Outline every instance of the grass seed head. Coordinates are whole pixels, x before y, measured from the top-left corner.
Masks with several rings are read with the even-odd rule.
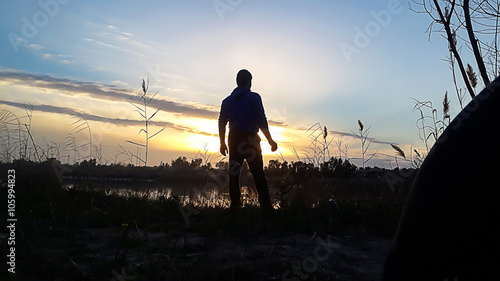
[[[418,157],[421,157],[421,155],[415,148],[414,151]]]
[[[147,92],[146,87],[146,83],[144,79],[142,79],[142,87],[143,93],[146,93]]]
[[[450,102],[448,98],[448,94],[446,91],[445,96],[443,102],[443,114],[444,118],[450,118],[449,112],[450,108]]]
[[[364,127],[363,123],[359,120],[358,119],[358,123],[360,131],[363,131]]]
[[[469,64],[468,63],[466,73],[470,82],[471,85],[474,89],[477,85],[477,83],[478,83],[476,74],[473,69],[471,65]]]
[[[396,149],[397,154],[406,159],[404,151],[398,146],[394,144],[391,144],[391,146],[395,151]]]

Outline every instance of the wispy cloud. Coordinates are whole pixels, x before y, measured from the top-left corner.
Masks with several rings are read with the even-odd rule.
[[[32,105],[34,111],[49,113],[61,114],[78,117],[82,116],[89,121],[94,121],[108,123],[113,124],[119,126],[143,126],[145,121],[137,120],[105,117],[78,111],[74,109],[66,107],[61,107],[50,105],[46,105],[42,104],[40,105]],[[170,122],[164,121],[150,121],[150,124],[156,126],[174,129],[181,132],[192,133],[204,135],[208,136],[212,136],[212,134],[207,132],[197,130],[197,129],[185,126],[178,125]],[[0,104],[24,109],[26,104],[20,103],[0,100]]]
[[[126,89],[111,85],[101,85],[90,82],[84,82],[61,78],[55,78],[51,76],[16,72],[0,72],[0,81],[32,87],[44,89],[50,89],[59,91],[63,94],[70,95],[87,95],[95,99],[106,100],[116,102],[124,102],[133,101],[138,98],[137,94],[133,94],[134,90]],[[156,109],[161,108],[162,111],[180,114],[189,117],[203,118],[210,119],[216,119],[219,111],[210,109],[210,106],[192,103],[188,104],[169,100],[157,96],[151,103],[150,106]]]
[[[86,22],[87,26],[94,31],[88,37],[81,39],[87,42],[121,51],[137,56],[144,57],[148,52],[145,50],[150,50],[151,46],[135,38],[133,34],[122,30],[118,27],[114,25],[109,25],[98,23]]]
[[[70,95],[86,95],[96,99],[117,102],[125,102],[134,101],[138,98],[137,91],[112,85],[101,85],[90,82],[85,82],[62,78],[57,78],[47,75],[34,74],[12,71],[0,71],[0,82],[4,82],[28,86],[40,89],[48,89],[60,91],[63,94]],[[150,104],[151,108],[160,109],[165,112],[175,113],[185,117],[201,118],[208,119],[217,119],[219,107],[192,102],[186,103],[170,100],[157,96]],[[34,110],[45,112],[64,114],[74,116],[81,114],[89,120],[110,123],[121,126],[131,126],[142,125],[143,121],[137,120],[105,117],[81,112],[71,108],[48,105],[34,105]],[[179,131],[206,135],[211,136],[212,134],[195,129],[190,127],[178,125],[170,122],[162,121],[152,121],[151,124],[175,129]],[[357,138],[352,132],[346,132],[329,130],[330,135],[334,135],[344,137]],[[288,128],[293,128],[281,121],[268,120],[270,125]],[[0,103],[21,108],[24,108],[24,104],[13,102],[0,100]],[[371,137],[372,143],[387,144],[391,144],[390,142],[382,141]],[[307,129],[296,128],[299,130],[307,131]]]
[[[41,54],[41,55],[44,59],[54,61],[63,64],[74,64],[75,62],[70,56],[58,54],[44,53]]]
[[[87,95],[96,99],[118,102],[127,102],[137,100],[138,95],[133,93],[139,91],[119,87],[112,85],[101,85],[90,82],[84,82],[61,78],[55,78],[51,76],[25,73],[20,72],[0,71],[0,81],[11,83],[42,89],[48,89],[60,91],[62,94],[71,95]],[[151,107],[156,109],[160,108],[163,112],[169,112],[179,114],[186,117],[202,118],[207,119],[214,119],[218,118],[218,114],[219,106],[201,104],[194,102],[180,102],[170,100],[157,96],[150,104]],[[287,127],[284,122],[269,120],[269,124],[274,126]],[[115,84],[124,85],[119,82]]]
[[[344,137],[359,138],[353,133],[344,132],[333,130],[329,130],[329,134],[332,135]],[[367,139],[373,142],[373,143],[384,144],[393,144],[393,142],[389,142],[380,140],[373,138],[369,138]]]
[[[37,44],[28,44],[24,46],[28,48],[28,49],[35,50],[39,50],[43,48],[41,45]]]
[[[19,45],[29,51],[35,55],[45,60],[54,62],[62,64],[74,64],[76,63],[73,57],[69,55],[60,54],[52,53],[45,48],[44,46],[37,44],[29,44],[23,43]]]
[[[103,46],[114,49],[119,49],[119,47],[114,45],[97,40],[90,38],[84,38],[81,40],[88,42],[94,43],[98,45]]]
[[[341,138],[346,137],[354,139],[358,139],[358,137],[352,132],[346,132],[334,130],[328,130],[328,134],[329,136],[333,136],[337,138]],[[394,142],[389,142],[368,137],[369,138],[367,139],[373,143],[387,145],[394,144]],[[303,131],[307,134],[310,134],[311,128],[300,128],[297,130]]]

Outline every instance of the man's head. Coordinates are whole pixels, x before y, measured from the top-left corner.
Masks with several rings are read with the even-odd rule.
[[[237,85],[240,87],[246,87],[250,89],[251,87],[251,83],[252,77],[251,73],[247,70],[245,69],[243,69],[239,71],[236,78]]]

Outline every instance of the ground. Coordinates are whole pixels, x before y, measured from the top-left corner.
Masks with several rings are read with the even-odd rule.
[[[308,181],[288,177],[275,175],[270,178],[279,191],[276,195],[281,207],[270,214],[262,213],[258,206],[250,204],[234,213],[223,206],[210,206],[183,201],[183,193],[157,192],[149,181],[133,180],[126,182],[97,178],[79,178],[75,183],[67,184],[55,175],[50,163],[23,162],[5,165],[5,170],[16,169],[15,209],[16,227],[15,261],[16,273],[0,272],[0,280],[186,280],[380,280],[384,262],[402,210],[404,193],[386,193],[390,186],[380,175],[372,178],[367,175],[353,176],[351,180],[313,176]],[[203,177],[205,170],[187,168],[181,171],[171,169],[168,173],[171,185],[180,180],[199,186],[210,180]],[[7,254],[6,242],[9,237],[6,231],[0,234],[0,251]],[[7,198],[6,180],[0,180],[2,198]],[[131,172],[135,171],[135,167],[106,167]],[[156,168],[136,169],[140,172],[156,172]],[[128,193],[116,188],[112,183],[128,188]],[[393,186],[399,190],[406,182],[398,183]],[[144,191],[137,191],[137,186],[147,185]],[[2,255],[0,261],[5,264],[7,257]]]
[[[344,230],[342,235],[337,236],[313,233],[287,233],[275,234],[270,231],[263,231],[256,229],[255,233],[231,236],[221,230],[218,234],[203,235],[187,228],[182,231],[150,231],[129,225],[118,227],[98,227],[75,230],[73,235],[58,235],[54,229],[54,234],[49,236],[46,248],[33,249],[31,256],[51,256],[57,264],[52,265],[50,260],[46,261],[47,267],[56,267],[50,270],[54,276],[60,274],[59,280],[64,280],[71,275],[87,280],[361,280],[381,280],[383,264],[391,242],[389,238],[368,233],[358,227],[350,227]],[[56,272],[58,267],[62,270],[65,272]],[[51,275],[44,272],[41,276]]]

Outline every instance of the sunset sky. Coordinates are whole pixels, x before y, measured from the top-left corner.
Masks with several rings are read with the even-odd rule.
[[[423,148],[415,123],[418,117],[412,98],[431,101],[439,108],[445,92],[450,92],[452,116],[459,112],[449,65],[441,59],[448,57],[447,42],[438,34],[425,33],[430,21],[428,16],[410,11],[407,1],[283,1],[246,0],[194,1],[94,1],[42,0],[38,1],[3,1],[0,13],[0,107],[21,117],[25,115],[24,104],[34,105],[31,130],[36,145],[59,144],[61,158],[68,154],[65,143],[69,134],[73,134],[78,142],[85,143],[89,136],[83,131],[76,134],[75,122],[78,114],[86,118],[91,128],[93,144],[102,146],[103,159],[109,163],[126,162],[120,147],[135,153],[137,147],[125,141],[143,142],[145,134],[138,134],[142,127],[140,115],[129,102],[137,99],[141,88],[141,79],[149,77],[151,93],[159,92],[151,104],[150,114],[160,108],[150,129],[150,135],[164,127],[163,132],[151,139],[148,165],[158,165],[160,161],[169,162],[179,156],[194,157],[206,142],[214,158],[218,155],[217,119],[221,101],[233,91],[237,71],[246,67],[254,76],[252,89],[262,96],[271,131],[286,159],[296,161],[291,152],[293,147],[302,156],[308,142],[306,130],[317,122],[329,129],[329,137],[349,145],[348,155],[356,165],[360,165],[359,140],[352,137],[352,131],[356,132],[358,118],[367,127],[371,126],[370,137],[374,139],[369,153],[379,152],[368,164],[395,168],[391,143],[398,144],[407,152],[412,148]],[[266,161],[277,158],[263,141]],[[339,156],[334,140],[330,148],[332,156]]]

